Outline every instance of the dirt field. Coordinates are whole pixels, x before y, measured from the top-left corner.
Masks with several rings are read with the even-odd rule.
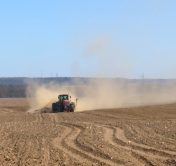
[[[67,113],[58,113],[28,114],[25,112],[28,107],[24,99],[0,99],[0,165],[5,166],[27,166],[25,165],[47,166],[62,165],[60,166],[89,165],[109,165],[113,166],[120,165],[134,166],[138,165],[157,166],[176,166],[176,104],[127,108],[99,110],[95,110],[83,112]]]
[[[26,98],[0,98],[0,107],[13,106],[13,107],[16,106],[27,106],[28,104],[28,102]]]

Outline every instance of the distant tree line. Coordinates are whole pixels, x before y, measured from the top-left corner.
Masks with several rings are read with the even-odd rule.
[[[0,98],[21,98],[26,97],[26,86],[24,85],[2,85],[1,83],[0,88]]]
[[[32,78],[26,77],[0,77],[0,85],[28,85],[32,83],[47,84],[54,83],[62,85],[76,85],[77,87],[78,83],[80,85],[85,85],[92,81],[96,82],[112,81],[116,81],[117,83],[122,82],[120,83],[134,84],[138,84],[142,83],[153,84],[153,83],[157,84],[161,84],[172,83],[176,84],[176,79],[134,79],[116,78],[102,78],[78,77],[36,77]]]
[[[26,97],[26,89],[28,85],[35,83],[40,84],[44,84],[46,85],[52,83],[67,86],[83,86],[90,85],[89,83],[93,82],[97,82],[97,85],[101,83],[105,83],[110,81],[110,85],[111,85],[111,81],[118,83],[119,83],[124,86],[126,86],[130,85],[134,86],[138,85],[138,88],[140,92],[145,92],[145,93],[154,87],[156,87],[155,84],[157,85],[157,89],[161,89],[163,85],[164,86],[167,85],[171,87],[176,85],[176,79],[134,79],[114,78],[89,78],[83,77],[85,78],[77,77],[57,77],[39,78],[35,78],[15,77],[8,77],[10,78],[1,77],[0,80],[0,98]]]
[[[44,78],[40,77],[41,78],[37,77],[33,78],[21,77],[0,77],[0,85],[28,85],[32,83],[47,84],[54,83],[62,85],[69,85],[78,84],[76,83],[84,84],[91,80],[91,78],[87,78],[73,77],[42,77]]]

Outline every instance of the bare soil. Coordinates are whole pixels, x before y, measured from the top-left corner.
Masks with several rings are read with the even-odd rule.
[[[28,105],[28,101],[27,98],[0,98],[0,107],[4,106],[2,107],[7,106],[27,106]]]
[[[53,166],[55,165],[68,166],[81,165],[79,166],[89,165],[114,166],[119,165],[134,166],[138,165],[155,166],[176,166],[176,104],[135,107],[128,108],[108,109],[94,110],[82,112],[66,113],[44,113],[29,114],[25,112],[28,108],[25,99],[16,99],[14,100],[0,99],[0,165],[5,166],[24,166],[28,165],[35,166]],[[8,105],[3,103],[4,100],[8,101]]]

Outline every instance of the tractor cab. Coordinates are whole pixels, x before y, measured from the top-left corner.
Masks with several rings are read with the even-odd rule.
[[[63,95],[59,95],[58,98],[60,102],[64,101],[65,100],[69,100],[69,94],[61,94]],[[71,99],[71,96],[70,97]]]

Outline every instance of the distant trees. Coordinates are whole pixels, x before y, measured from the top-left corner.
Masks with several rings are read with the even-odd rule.
[[[18,97],[16,98],[26,97],[26,86],[24,85],[2,85],[1,83],[0,88],[0,98],[9,98]]]
[[[11,77],[7,78],[0,77],[0,98],[26,97],[26,89],[28,85],[38,84],[39,85],[50,85],[50,84],[66,86],[75,86],[79,87],[77,90],[78,93],[82,94],[82,93],[85,88],[81,88],[81,86],[88,86],[92,85],[94,86],[103,83],[106,85],[111,85],[113,80],[113,84],[121,85],[121,86],[125,87],[132,86],[141,93],[148,93],[151,91],[158,90],[159,92],[161,88],[165,87],[169,87],[171,88],[176,85],[176,79],[134,79],[114,78],[90,78],[82,77],[84,78],[78,77],[59,77],[35,78],[15,77]],[[127,89],[129,88],[125,88],[123,89]]]

